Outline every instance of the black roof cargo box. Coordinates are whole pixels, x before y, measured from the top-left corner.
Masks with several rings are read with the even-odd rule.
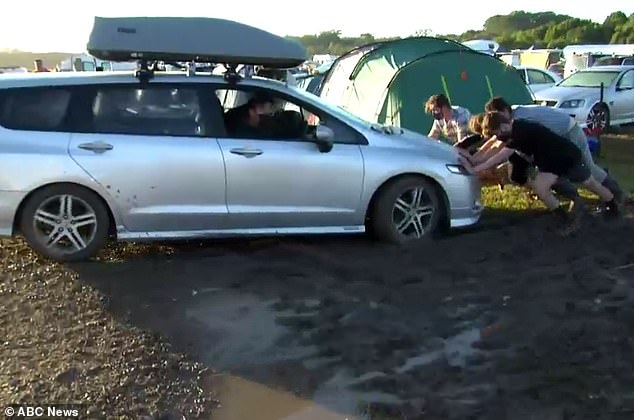
[[[192,61],[231,64],[259,65],[275,68],[291,68],[299,65],[307,59],[307,50],[296,41],[281,37],[260,29],[236,22],[222,19],[190,17],[129,17],[113,18],[95,17],[94,23],[87,47],[88,52],[99,59],[114,61],[125,61],[138,60],[187,62]]]

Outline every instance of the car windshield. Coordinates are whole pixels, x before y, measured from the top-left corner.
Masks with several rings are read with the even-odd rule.
[[[310,102],[321,107],[325,107],[327,111],[331,112],[341,119],[352,121],[360,125],[366,126],[371,125],[371,123],[350,112],[339,106],[325,100],[311,93],[305,91],[300,88],[295,88],[294,90],[297,95],[300,96]]]
[[[612,84],[619,74],[619,71],[581,71],[574,73],[567,78],[560,82],[558,86],[567,87],[600,87],[602,83],[606,87]]]

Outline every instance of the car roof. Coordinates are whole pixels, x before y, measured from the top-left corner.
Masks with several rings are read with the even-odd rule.
[[[526,69],[537,70],[547,72],[547,70],[545,69],[540,68],[532,66],[516,65],[514,65],[515,68],[520,69]]]
[[[593,72],[598,71],[610,71],[617,72],[629,70],[634,69],[634,65],[610,65],[606,66],[602,66],[590,67],[577,71],[580,72],[584,72],[589,71]]]
[[[134,72],[128,71],[104,72],[54,72],[32,73],[9,73],[0,75],[0,89],[7,88],[53,86],[106,84],[127,83],[133,83],[139,81]],[[188,75],[184,72],[155,72],[151,82],[168,83],[208,83],[229,84],[223,76],[199,72],[194,75]],[[241,79],[236,83],[240,85],[270,87],[283,89],[287,84],[276,80],[254,76]]]

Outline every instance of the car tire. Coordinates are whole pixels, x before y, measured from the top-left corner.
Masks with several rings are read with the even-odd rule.
[[[46,187],[32,194],[25,203],[20,218],[20,229],[27,242],[38,254],[58,262],[75,262],[89,259],[98,253],[108,242],[110,220],[108,210],[99,196],[95,193],[78,185],[59,184]]]
[[[377,239],[394,244],[404,244],[416,241],[427,240],[433,237],[438,230],[443,213],[442,201],[437,187],[427,179],[417,176],[408,176],[396,180],[388,184],[379,193],[373,211],[371,221],[371,229],[373,234]]]
[[[598,103],[593,106],[590,112],[587,117],[587,124],[593,123],[593,129],[597,129],[595,125],[597,120],[604,119],[601,117],[597,117],[597,115],[604,115],[605,122],[603,127],[602,127],[600,132],[603,133],[610,128],[610,113],[608,107],[602,103]]]

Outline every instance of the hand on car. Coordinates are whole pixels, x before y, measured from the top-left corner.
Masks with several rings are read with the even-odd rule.
[[[460,164],[464,165],[463,166],[469,173],[474,174],[476,173],[473,166],[469,160],[469,159],[463,156],[460,156],[459,159]]]
[[[458,152],[460,156],[469,160],[470,162],[471,160],[471,154],[466,150],[461,148],[454,145],[455,148]]]

